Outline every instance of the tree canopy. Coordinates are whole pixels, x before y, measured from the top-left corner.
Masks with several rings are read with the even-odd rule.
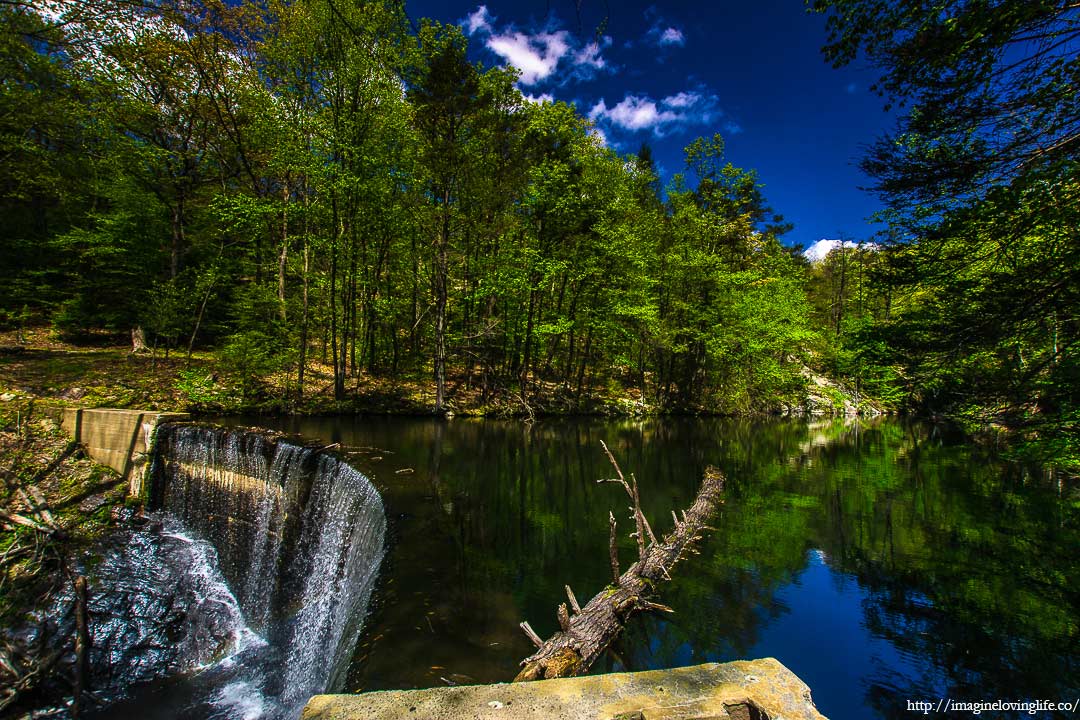
[[[1080,189],[1080,98],[1075,87],[1080,74],[1080,7],[1067,0],[955,0],[939,3],[873,0],[811,0],[811,9],[828,15],[829,38],[823,54],[837,66],[865,57],[880,71],[879,94],[904,108],[897,131],[878,139],[863,163],[886,204],[891,237],[902,242],[888,252],[887,274],[895,302],[890,319],[865,334],[869,345],[887,345],[908,369],[910,383],[927,409],[966,416],[973,424],[1000,423],[1025,433],[1031,449],[1046,457],[1078,456],[1080,365],[1076,353],[1080,322],[1076,312],[1080,280],[1080,239],[1077,194]]]
[[[664,189],[648,155],[623,157],[601,143],[575,108],[560,102],[529,103],[515,87],[515,71],[473,64],[461,28],[425,21],[411,28],[400,3],[318,0],[131,4],[99,0],[94,7],[66,5],[50,17],[18,3],[0,6],[8,81],[3,84],[4,204],[12,221],[0,239],[11,278],[1,305],[10,324],[26,310],[73,337],[94,327],[124,332],[139,324],[158,350],[216,346],[239,378],[243,397],[259,395],[259,379],[273,374],[291,377],[279,403],[289,407],[311,392],[311,364],[328,363],[332,381],[313,390],[343,404],[360,376],[431,377],[436,410],[453,410],[455,392],[513,401],[524,411],[588,409],[590,396],[631,390],[643,405],[728,411],[799,402],[801,369],[816,338],[803,307],[803,271],[776,239],[786,228],[767,206],[757,174],[724,162],[721,138],[699,139],[687,147],[687,171]]]
[[[512,403],[521,412],[596,410],[595,397],[623,398],[624,410],[765,411],[800,405],[812,370],[826,372],[885,404],[1018,428],[1051,452],[1075,453],[1078,254],[1077,83],[1080,9],[1064,0],[959,0],[931,5],[910,0],[810,0],[809,9],[828,15],[827,59],[840,66],[864,57],[880,71],[879,93],[904,111],[897,129],[874,144],[864,163],[887,205],[888,237],[847,242],[813,265],[782,242],[789,227],[768,203],[758,174],[727,162],[719,134],[689,141],[683,171],[662,182],[647,144],[634,156],[608,148],[573,105],[530,101],[516,88],[516,71],[471,63],[462,29],[429,21],[411,24],[399,0],[94,1],[56,4],[48,14],[27,3],[0,3],[0,209],[6,220],[0,235],[0,324],[48,322],[70,338],[98,328],[124,334],[141,325],[154,352],[214,348],[226,363],[242,401],[282,407],[347,408],[364,377],[425,382],[437,411]]]

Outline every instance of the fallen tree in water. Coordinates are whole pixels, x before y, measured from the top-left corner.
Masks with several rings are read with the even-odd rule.
[[[522,668],[514,682],[577,676],[584,674],[620,633],[630,616],[637,612],[653,610],[672,612],[670,608],[652,601],[656,588],[662,580],[670,580],[670,571],[707,529],[706,522],[722,501],[724,478],[715,467],[706,468],[699,492],[692,506],[683,512],[681,519],[672,512],[676,527],[659,542],[641,510],[637,482],[633,474],[627,480],[606,445],[602,445],[617,474],[617,478],[598,481],[620,483],[633,503],[631,508],[636,529],[632,535],[638,542],[638,559],[623,574],[619,573],[615,516],[609,512],[609,552],[613,582],[590,600],[584,608],[580,607],[570,587],[566,587],[570,608],[564,603],[556,610],[561,630],[546,641],[541,640],[526,621],[521,623],[522,629],[538,648],[537,652],[521,662]]]

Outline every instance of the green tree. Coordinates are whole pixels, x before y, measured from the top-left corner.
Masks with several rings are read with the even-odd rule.
[[[457,209],[469,159],[465,149],[472,134],[477,132],[478,118],[484,107],[478,70],[466,59],[467,41],[458,26],[446,26],[428,22],[421,27],[419,38],[420,58],[409,88],[409,98],[415,109],[415,118],[421,142],[420,160],[425,171],[426,191],[433,215],[432,264],[432,285],[434,304],[434,336],[433,371],[435,386],[435,411],[442,412],[445,404],[449,295],[449,266]]]
[[[882,73],[876,88],[888,103],[908,108],[897,133],[880,138],[863,164],[895,206],[923,206],[942,211],[969,197],[982,197],[990,189],[1037,168],[1056,167],[1074,160],[1080,143],[1080,98],[1075,90],[1075,77],[1080,70],[1079,39],[1075,5],[1067,0],[953,0],[933,4],[904,0],[807,0],[809,8],[827,15],[828,41],[822,52],[836,67],[849,64],[862,54]]]
[[[800,268],[778,243],[777,236],[787,228],[765,203],[756,174],[723,162],[723,139],[716,135],[709,140],[700,138],[686,148],[687,166],[699,182],[691,189],[683,175],[676,176],[668,193],[669,217],[659,248],[658,304],[661,323],[656,339],[657,392],[661,402],[695,407],[707,398],[712,406],[731,410],[746,409],[766,399],[790,398],[800,384],[797,365],[790,361],[804,354],[811,336]]]
[[[1078,380],[1076,351],[1080,322],[1075,312],[1080,281],[1080,251],[1075,200],[1080,178],[1080,100],[1074,81],[1080,71],[1079,36],[1075,5],[1058,0],[995,0],[928,4],[877,0],[814,0],[809,7],[828,16],[829,40],[823,52],[836,65],[848,64],[862,53],[880,70],[879,92],[890,102],[906,107],[897,133],[880,139],[862,165],[878,182],[893,236],[911,244],[890,256],[898,304],[891,320],[876,332],[876,339],[893,347],[911,371],[914,389],[928,410],[966,417],[975,428],[995,421],[1017,430],[1039,454],[1077,463]]]

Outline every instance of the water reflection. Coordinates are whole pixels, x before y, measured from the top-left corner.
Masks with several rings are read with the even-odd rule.
[[[717,464],[729,478],[726,502],[700,554],[680,567],[662,600],[678,610],[672,618],[645,617],[634,623],[605,661],[605,668],[642,669],[772,655],[809,682],[820,709],[831,718],[908,717],[907,700],[926,698],[1070,700],[1079,695],[1077,663],[1080,492],[1074,483],[1047,479],[1036,469],[1006,465],[935,428],[890,421],[862,424],[670,419],[624,422],[550,420],[529,424],[480,420],[338,419],[280,419],[276,427],[342,445],[382,491],[391,522],[392,543],[375,610],[353,663],[348,686],[356,690],[509,680],[532,647],[516,627],[525,618],[545,637],[556,629],[555,609],[569,583],[583,603],[607,581],[607,510],[613,509],[627,533],[631,526],[618,488],[594,482],[611,474],[599,445],[602,439],[641,481],[644,507],[659,534],[671,526],[670,510],[690,505],[705,465]],[[623,565],[633,558],[634,541],[622,537]]]

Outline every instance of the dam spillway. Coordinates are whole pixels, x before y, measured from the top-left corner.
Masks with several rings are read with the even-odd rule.
[[[146,470],[131,471],[132,485],[142,489],[147,515],[117,508],[113,517],[127,517],[95,552],[72,569],[91,578],[89,608],[89,672],[97,706],[86,717],[153,720],[182,716],[203,719],[283,720],[297,717],[311,695],[342,689],[384,554],[386,521],[382,498],[367,477],[334,455],[266,431],[166,422],[152,426],[141,420],[123,428],[122,439],[147,436]],[[72,631],[74,597],[69,587],[55,595],[30,641],[69,637]],[[96,415],[80,416],[83,432],[93,432]],[[74,655],[61,664],[72,667]]]
[[[150,481],[150,507],[180,522],[190,533],[209,542],[216,551],[220,570],[236,598],[248,628],[265,640],[276,671],[245,678],[284,715],[294,715],[311,694],[340,686],[364,618],[383,553],[386,522],[381,497],[367,478],[335,456],[257,432],[178,424],[160,426]]]

